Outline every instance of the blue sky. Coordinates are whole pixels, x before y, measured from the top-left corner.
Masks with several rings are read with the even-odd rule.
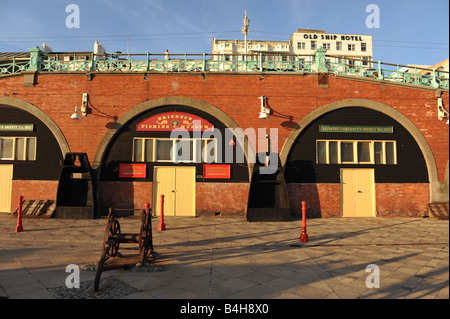
[[[373,35],[374,59],[392,63],[405,64],[434,64],[448,58],[449,24],[449,0],[271,0],[90,0],[46,0],[32,1],[18,0],[12,1],[0,0],[0,51],[23,51],[46,42],[55,51],[92,51],[94,40],[98,40],[106,49],[108,53],[119,51],[126,52],[129,37],[131,53],[162,53],[167,49],[173,53],[210,53],[212,37],[223,39],[244,39],[241,30],[243,24],[244,10],[247,9],[250,20],[249,39],[289,41],[292,32],[300,28],[321,29],[331,33],[366,34]],[[365,8],[370,4],[376,4],[380,9],[380,28],[367,28],[365,22],[368,15]],[[80,28],[67,28],[65,22],[68,14],[65,7],[70,4],[76,4],[80,10]]]

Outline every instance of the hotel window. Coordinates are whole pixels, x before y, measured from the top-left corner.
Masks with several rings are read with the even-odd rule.
[[[331,48],[331,44],[329,43],[323,43],[323,49],[330,50]]]
[[[356,49],[356,48],[355,44],[348,44],[348,51],[355,51]]]
[[[390,165],[397,165],[396,141],[364,141],[330,140],[318,140],[316,144],[316,160],[317,164],[367,164]]]
[[[217,139],[182,139],[178,140],[174,139],[154,138],[135,138],[133,144],[133,162],[166,162],[207,163],[212,163],[217,162]]]
[[[368,61],[369,61],[368,57],[363,57],[362,60],[362,65],[364,66],[368,66],[369,65]]]
[[[0,160],[30,161],[36,160],[36,151],[37,139],[34,137],[0,137]]]
[[[311,41],[311,49],[314,50],[317,48],[317,42],[315,41]]]
[[[336,41],[336,50],[342,50],[342,42],[338,41],[337,43]]]
[[[297,49],[304,50],[306,49],[306,43],[304,42],[298,42],[297,47],[299,48]]]
[[[367,44],[363,42],[362,44],[361,42],[361,50],[362,52],[366,52],[367,50]]]

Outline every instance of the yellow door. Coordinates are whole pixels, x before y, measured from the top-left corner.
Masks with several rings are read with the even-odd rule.
[[[11,197],[12,183],[12,179],[13,165],[0,165],[0,213],[11,213]]]
[[[195,216],[195,167],[177,167],[175,170],[175,216]]]
[[[154,172],[153,192],[154,196],[153,200],[155,212],[156,215],[159,215],[161,210],[161,195],[164,195],[164,216],[195,216],[195,167],[155,167]]]
[[[374,169],[341,169],[341,194],[342,202],[341,204],[343,217],[375,217],[375,194]]]
[[[153,207],[155,215],[159,215],[161,211],[161,195],[164,195],[164,216],[174,216],[174,192],[173,192],[175,184],[175,172],[174,168],[170,167],[155,167],[154,170],[153,193]]]

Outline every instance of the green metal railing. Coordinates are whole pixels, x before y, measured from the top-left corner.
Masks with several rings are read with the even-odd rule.
[[[321,48],[317,49],[313,55],[257,54],[242,55],[202,54],[112,54],[91,55],[88,59],[80,60],[74,52],[73,56],[65,54],[71,60],[60,59],[59,55],[47,56],[36,47],[30,50],[30,61],[19,61],[15,59],[11,62],[0,64],[0,75],[7,75],[29,70],[48,72],[225,72],[244,72],[317,73],[326,73],[375,79],[393,82],[445,89],[449,89],[449,72],[417,68],[412,69],[406,66],[379,62],[357,60],[327,55],[326,50]]]
[[[29,67],[30,64],[29,59],[24,60],[22,59],[17,59],[13,57],[11,62],[8,61],[8,63],[2,63],[0,60],[0,75],[11,74],[20,73],[18,72],[26,71]]]

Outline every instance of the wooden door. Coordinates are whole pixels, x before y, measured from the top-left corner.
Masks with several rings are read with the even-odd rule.
[[[342,217],[375,217],[375,194],[374,171],[373,169],[341,169],[341,197]]]
[[[161,195],[164,195],[164,216],[195,216],[195,167],[155,167],[153,187],[153,192],[154,196],[153,200],[154,204],[155,214],[159,216],[161,209]]]
[[[0,165],[0,213],[11,213],[11,199],[12,181],[13,165]]]

